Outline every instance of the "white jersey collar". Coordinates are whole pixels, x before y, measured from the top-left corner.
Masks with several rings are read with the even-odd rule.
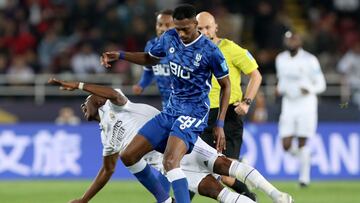
[[[185,44],[180,38],[180,40],[185,47],[191,46],[192,45],[198,41],[198,40],[204,35],[200,33],[200,34],[195,40],[188,44]]]

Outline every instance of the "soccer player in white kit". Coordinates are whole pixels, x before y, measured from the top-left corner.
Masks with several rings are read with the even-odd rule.
[[[280,95],[282,95],[282,104],[281,113],[279,121],[279,134],[282,139],[283,149],[298,157],[300,162],[299,177],[299,183],[301,187],[306,187],[310,182],[311,155],[309,150],[306,145],[307,139],[316,134],[317,122],[317,104],[317,94],[322,93],[326,88],[325,79],[318,60],[314,55],[302,49],[302,41],[299,35],[289,31],[285,33],[284,42],[287,50],[280,53],[276,58],[276,67],[278,82],[277,88]],[[296,137],[299,145],[292,144]]]
[[[101,190],[111,177],[115,169],[120,152],[124,150],[137,133],[138,130],[149,120],[161,112],[153,107],[145,104],[133,103],[127,99],[121,90],[93,84],[85,84],[81,82],[67,82],[55,79],[50,79],[48,83],[58,85],[62,90],[71,90],[80,89],[92,93],[81,106],[84,115],[87,120],[98,120],[101,128],[101,139],[103,146],[103,165],[94,181],[84,194],[82,198],[69,201],[72,203],[80,203],[87,202]],[[181,162],[181,167],[186,175],[190,190],[194,192],[214,199],[224,203],[254,203],[254,201],[245,196],[234,192],[227,188],[222,186],[216,178],[220,176],[215,174],[226,175],[236,178],[246,184],[251,188],[255,188],[259,189],[269,196],[276,203],[290,203],[294,201],[291,196],[285,193],[281,192],[268,182],[257,170],[252,167],[239,162],[231,160],[220,154],[213,148],[208,145],[199,137],[191,153],[184,156]],[[155,168],[160,171],[164,171],[162,163],[163,155],[156,151],[152,151],[145,155],[142,163],[146,161]],[[164,203],[171,202],[171,197]]]

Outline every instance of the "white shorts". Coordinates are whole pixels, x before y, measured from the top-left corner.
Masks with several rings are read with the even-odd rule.
[[[156,151],[152,151],[148,153],[142,158],[146,161],[146,162],[157,170],[161,172],[162,174],[166,174],[164,172],[164,168],[162,163],[163,159],[163,154],[160,153]]]
[[[191,191],[198,193],[198,187],[200,183],[207,175],[212,174],[217,180],[221,176],[213,174],[213,170],[214,164],[218,156],[223,156],[220,154],[218,154],[216,150],[208,145],[199,137],[198,138],[191,153],[184,156],[181,162],[181,168],[184,172],[188,182],[190,192]]]
[[[287,111],[281,113],[279,123],[279,134],[281,138],[290,137],[290,136],[303,137],[308,138],[316,134],[317,122],[317,112],[295,111]]]

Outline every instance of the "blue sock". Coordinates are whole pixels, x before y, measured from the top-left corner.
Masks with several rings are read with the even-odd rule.
[[[170,193],[170,189],[171,185],[167,178],[159,171],[152,167],[151,168],[152,171],[160,182],[163,187],[168,194]]]
[[[190,203],[190,197],[188,187],[188,183],[185,177],[180,179],[176,180],[172,182],[172,186],[174,193],[175,199],[177,203]]]
[[[167,172],[167,176],[168,178],[171,182],[175,198],[176,202],[177,203],[190,203],[190,197],[188,189],[188,183],[186,179],[186,177],[182,170],[180,168],[176,168]]]
[[[134,172],[135,177],[139,180],[140,183],[145,186],[145,188],[153,194],[158,202],[163,202],[169,198],[169,193],[167,193],[161,184],[160,181],[156,175],[152,172],[151,168],[147,163],[145,167],[145,168],[139,172],[135,173]]]

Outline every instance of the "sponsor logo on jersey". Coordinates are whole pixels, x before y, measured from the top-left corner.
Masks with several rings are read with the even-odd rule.
[[[182,66],[170,61],[170,65],[171,73],[176,76],[180,78],[186,79],[190,79],[190,75],[189,68],[185,67],[182,67]]]
[[[200,67],[200,65],[199,61],[200,62],[202,58],[202,55],[198,53],[197,55],[196,53],[195,62],[194,60],[193,64],[198,67],[199,65]]]
[[[110,144],[113,146],[120,146],[121,143],[124,137],[125,132],[125,128],[121,126],[122,124],[122,120],[121,122],[120,120],[116,122],[113,127],[113,133],[111,141],[110,139]]]
[[[172,46],[169,50],[170,53],[174,53],[175,52],[175,48],[173,47]]]
[[[167,64],[159,64],[152,66],[152,70],[153,68],[154,75],[159,76],[170,76],[170,72],[169,65]]]

